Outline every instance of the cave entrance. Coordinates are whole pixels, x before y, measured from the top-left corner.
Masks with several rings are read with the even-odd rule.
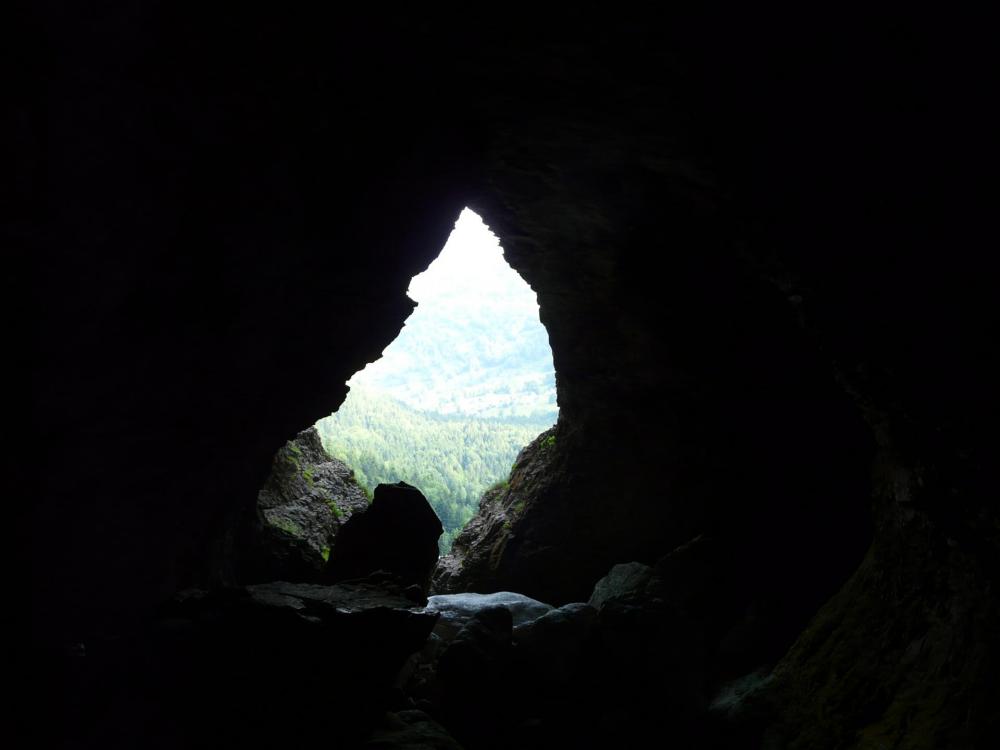
[[[552,354],[546,330],[540,321],[537,297],[525,281],[506,263],[500,243],[479,216],[466,207],[442,251],[426,270],[412,278],[407,294],[418,304],[396,339],[384,351],[382,357],[355,374],[348,382],[350,392],[338,411],[315,424],[327,452],[352,468],[359,483],[370,491],[379,483],[407,482],[423,492],[442,521],[441,553],[447,553],[455,536],[475,512],[484,490],[506,480],[519,450],[556,421],[558,415]]]

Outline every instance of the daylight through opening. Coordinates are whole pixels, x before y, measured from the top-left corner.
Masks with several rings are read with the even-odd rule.
[[[519,451],[540,433],[554,424],[558,415],[552,354],[534,290],[505,262],[498,239],[475,213],[465,208],[442,251],[426,271],[413,277],[407,293],[418,305],[395,340],[384,351],[382,357],[349,379],[350,392],[338,411],[315,424],[327,453],[351,466],[359,483],[370,491],[381,483],[406,482],[420,488],[442,521],[441,553],[446,553],[460,530],[476,511],[481,496],[491,486],[505,482]]]

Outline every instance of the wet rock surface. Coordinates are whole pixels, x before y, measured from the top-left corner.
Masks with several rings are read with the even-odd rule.
[[[434,631],[444,638],[455,633],[472,617],[478,612],[486,608],[501,607],[509,611],[512,618],[512,626],[516,628],[526,625],[551,611],[552,606],[513,592],[497,592],[490,594],[480,594],[470,593],[429,596],[425,611],[437,613],[439,618]]]
[[[444,532],[441,522],[421,492],[413,486],[401,482],[393,485],[381,484],[376,487],[371,505],[355,515],[341,527],[332,550],[325,575],[328,582],[364,578],[378,571],[383,571],[393,576],[404,585],[415,585],[426,593],[432,571],[438,559],[438,538]]]
[[[242,559],[241,578],[247,582],[272,580],[321,581],[337,532],[354,514],[368,510],[368,497],[354,479],[353,471],[342,462],[329,456],[325,451],[315,427],[310,427],[279,449],[274,458],[270,475],[258,495],[255,510],[248,522],[249,527],[240,549],[235,551]]]

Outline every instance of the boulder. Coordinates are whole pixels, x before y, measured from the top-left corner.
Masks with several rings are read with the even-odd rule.
[[[433,630],[423,649],[409,660],[400,675],[399,686],[420,706],[439,709],[443,701],[444,686],[438,676],[438,661],[441,654],[470,621],[480,612],[499,607],[508,610],[513,632],[525,627],[552,610],[551,606],[522,595],[510,592],[498,592],[490,594],[467,593],[430,596],[423,612],[436,614],[438,618]]]
[[[549,699],[553,696],[567,696],[572,694],[574,684],[578,684],[584,673],[593,668],[593,640],[598,624],[597,611],[585,603],[571,603],[550,611],[538,618],[514,629],[513,638],[516,645],[516,660],[527,690],[542,699]]]
[[[272,461],[271,473],[259,493],[242,549],[244,562],[241,579],[249,583],[278,580],[321,582],[334,540],[341,526],[353,515],[368,508],[368,498],[361,486],[355,481],[353,471],[342,462],[329,456],[324,449],[317,431],[311,426],[277,451]]]
[[[639,599],[660,595],[662,588],[661,582],[654,569],[649,566],[636,562],[614,565],[607,575],[598,581],[589,600],[588,604],[595,609],[600,610],[610,601],[625,599]]]
[[[512,615],[506,607],[494,606],[479,610],[468,620],[442,652],[438,664],[438,673],[452,697],[464,702],[467,695],[478,692],[485,686],[494,685],[497,679],[506,669],[512,647]]]
[[[513,627],[517,628],[525,626],[553,610],[552,606],[513,592],[496,592],[489,594],[467,593],[430,596],[425,611],[440,615],[433,632],[444,640],[450,640],[477,613],[487,608],[502,607],[510,612]]]
[[[510,609],[494,605],[477,611],[444,648],[437,661],[437,678],[442,689],[442,718],[463,744],[479,748],[501,747],[497,742],[511,716],[509,707],[516,697],[511,684],[512,628],[513,622]]]
[[[401,481],[396,484],[381,484],[376,487],[373,501],[367,509],[352,516],[341,528],[337,535],[326,572],[326,579],[332,582],[364,578],[376,572],[388,573],[404,586],[417,585],[426,593],[431,573],[438,559],[438,538],[444,532],[441,522],[420,490]]]
[[[368,750],[462,750],[462,746],[448,733],[446,729],[421,710],[406,710],[396,713],[387,713],[380,724],[362,747]]]

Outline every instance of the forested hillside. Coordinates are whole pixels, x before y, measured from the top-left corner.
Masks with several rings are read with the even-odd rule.
[[[386,349],[381,358],[356,374],[349,383],[390,395],[420,411],[488,417],[526,417],[551,424],[557,415],[554,372],[547,332],[540,322],[536,294],[504,260],[498,241],[476,215],[466,209],[444,249],[427,271],[413,278],[408,293],[418,304],[397,338]]]
[[[448,550],[454,537],[475,511],[483,491],[492,484],[505,480],[519,451],[535,437],[553,423],[554,419],[505,418],[501,419],[419,412],[391,397],[355,385],[338,412],[320,421],[316,425],[327,451],[353,468],[360,484],[371,490],[379,483],[404,481],[418,487],[425,495],[441,519],[445,529],[440,545],[443,553]]]

